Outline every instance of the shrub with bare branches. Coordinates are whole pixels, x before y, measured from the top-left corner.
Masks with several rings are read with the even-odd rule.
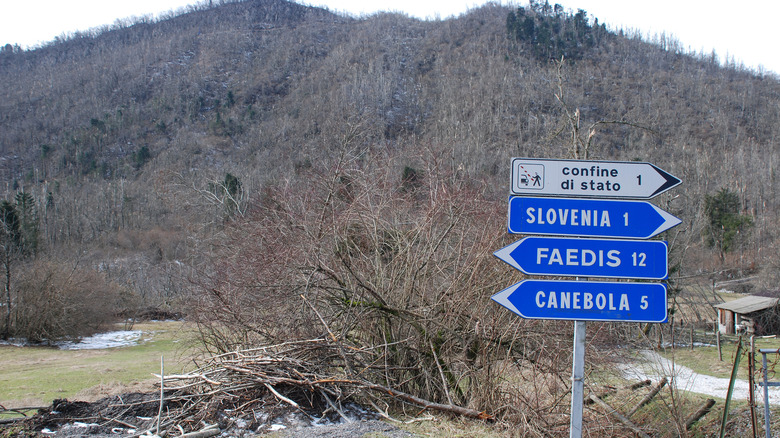
[[[490,296],[513,282],[513,272],[495,260],[491,253],[505,244],[505,203],[489,200],[482,184],[467,178],[431,151],[411,163],[380,155],[351,160],[344,156],[328,170],[314,168],[296,183],[280,183],[266,188],[245,221],[237,223],[213,244],[212,265],[202,269],[191,315],[197,319],[205,343],[217,353],[265,343],[328,338],[346,350],[367,352],[359,363],[350,361],[350,355],[319,358],[326,364],[329,360],[344,373],[432,401],[467,406],[504,415],[515,414],[508,406],[520,403],[548,413],[556,411],[567,391],[569,333],[558,322],[524,321],[492,302]],[[537,391],[553,394],[545,399],[521,393],[505,379],[531,380]],[[408,178],[409,168],[416,169],[413,181]]]
[[[116,320],[118,313],[134,305],[134,294],[105,279],[100,273],[61,262],[49,260],[36,260],[25,267],[17,283],[12,311],[12,332],[15,337],[24,338],[31,342],[47,342],[89,335],[98,332]]]

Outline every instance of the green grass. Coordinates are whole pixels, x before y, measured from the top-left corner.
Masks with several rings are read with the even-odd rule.
[[[409,423],[395,424],[400,428],[418,436],[434,438],[508,438],[512,436],[511,430],[505,430],[499,426],[490,424],[480,420],[475,420],[463,418],[456,418],[439,415],[431,415],[430,420],[414,421]]]
[[[104,396],[129,391],[153,391],[156,380],[151,374],[160,372],[160,355],[165,357],[166,374],[178,373],[191,368],[192,350],[187,349],[192,331],[181,322],[160,322],[136,325],[135,329],[143,330],[142,342],[135,346],[100,350],[58,350],[53,348],[0,346],[0,404],[7,408],[49,405],[56,398],[92,401]],[[419,435],[433,437],[512,437],[512,429],[482,422],[436,415],[429,420],[398,425],[403,429]],[[719,361],[716,347],[698,347],[691,351],[685,348],[660,352],[668,358],[673,357],[676,363],[691,368],[696,372],[728,378],[731,372],[735,344],[723,342],[723,361]],[[671,427],[670,416],[673,408],[668,391],[664,390],[653,402],[639,411],[633,418],[638,424],[659,430]],[[722,400],[718,400],[714,409],[696,428],[691,436],[708,436],[712,430],[717,430],[723,408]],[[698,408],[707,397],[685,392],[681,405],[676,408],[683,418]],[[623,395],[618,398],[607,397],[606,401],[625,411],[636,403],[647,391],[639,391],[631,395]],[[755,348],[780,348],[780,339],[758,339]],[[737,412],[746,410],[744,402],[735,400],[732,405],[735,412],[729,418],[738,416]],[[743,358],[739,378],[747,379],[746,362]],[[628,382],[616,381],[610,383],[620,388]],[[610,372],[604,377],[617,379]],[[596,375],[590,379],[600,380]]]
[[[156,379],[151,373],[160,373],[160,357],[165,356],[165,374],[180,373],[188,362],[187,342],[189,334],[182,322],[155,322],[135,325],[134,329],[143,331],[142,340],[135,346],[96,350],[62,350],[45,347],[26,347],[0,346],[0,404],[7,408],[49,405],[54,399],[63,398],[88,401],[125,390],[150,389]]]

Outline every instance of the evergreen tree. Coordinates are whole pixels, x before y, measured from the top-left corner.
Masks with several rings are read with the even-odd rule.
[[[531,2],[529,11],[522,8],[510,12],[507,17],[506,24],[508,38],[521,43],[516,47],[526,53],[530,53],[539,61],[559,60],[563,58],[572,61],[580,60],[586,55],[588,50],[596,46],[601,40],[596,33],[601,33],[601,28],[597,26],[592,27],[589,23],[586,10],[580,9],[573,15],[564,13],[563,7],[558,4],[551,8],[548,3]]]
[[[243,190],[239,178],[227,172],[223,181],[219,181],[210,184],[210,190],[214,197],[223,207],[227,217],[232,217],[237,212],[243,214],[240,209],[243,196]]]
[[[405,193],[414,191],[420,187],[422,182],[422,175],[421,171],[409,166],[405,166],[402,173],[400,190]]]
[[[6,341],[11,335],[11,314],[12,310],[11,287],[11,264],[15,260],[20,241],[19,220],[14,205],[5,200],[0,203],[0,250],[3,250],[0,254],[5,276],[4,286],[5,310],[5,321],[3,330],[0,336]]]
[[[226,173],[224,183],[224,187],[227,192],[233,199],[237,199],[238,196],[241,190],[241,184],[239,179],[230,173]]]
[[[17,192],[15,199],[15,211],[18,217],[19,237],[18,245],[23,256],[27,257],[35,254],[38,250],[39,236],[39,220],[33,196],[25,192]]]
[[[706,195],[705,200],[705,212],[708,220],[707,227],[708,244],[718,250],[721,260],[725,260],[725,254],[734,249],[740,236],[745,234],[753,225],[752,219],[748,216],[740,214],[740,202],[737,194],[724,188],[714,195]]]
[[[5,199],[0,204],[0,255],[5,279],[3,287],[5,302],[5,321],[3,330],[0,337],[6,339],[12,334],[11,319],[13,303],[11,295],[12,268],[16,261],[34,255],[38,248],[38,218],[34,198],[28,193],[19,191],[15,196],[13,204]]]
[[[0,226],[0,237],[4,245],[8,242],[9,245],[20,246],[21,242],[21,236],[19,222],[19,218],[15,206],[4,199],[0,204]]]
[[[137,152],[133,154],[133,158],[135,169],[140,169],[151,157],[150,149],[146,146],[142,146]]]

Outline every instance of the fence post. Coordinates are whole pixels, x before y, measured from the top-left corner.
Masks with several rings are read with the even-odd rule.
[[[765,430],[766,438],[770,438],[770,410],[769,406],[768,379],[767,352],[761,350],[762,356],[763,379],[764,403],[764,416]]]
[[[692,324],[690,327],[690,350],[693,351],[694,349],[694,329]]]
[[[755,374],[754,370],[755,364],[755,342],[754,340],[755,336],[751,335],[750,340],[750,349],[748,353],[749,396],[749,407],[751,419],[751,423],[753,438],[757,438],[757,420],[756,411],[755,388]]]
[[[720,430],[720,438],[724,438],[728,415],[738,370],[741,359],[743,346],[742,343],[742,338],[740,335],[737,345],[734,362],[730,379],[728,388]]]

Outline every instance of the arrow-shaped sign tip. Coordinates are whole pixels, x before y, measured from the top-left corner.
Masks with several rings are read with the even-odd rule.
[[[508,264],[519,270],[523,270],[522,269],[515,259],[510,254],[522,243],[522,239],[494,252],[495,256]]]
[[[522,314],[518,308],[510,302],[509,297],[514,291],[520,287],[521,283],[517,283],[495,294],[491,298],[492,300],[506,308],[516,314],[522,316]]]
[[[663,222],[659,226],[655,231],[653,231],[650,237],[655,236],[678,225],[683,222],[680,219],[674,216],[664,210],[657,207],[658,206],[653,205],[653,207],[660,216]]]
[[[661,176],[666,181],[649,197],[651,198],[672,188],[682,183],[682,181],[678,178],[672,175],[652,164],[651,165]]]

